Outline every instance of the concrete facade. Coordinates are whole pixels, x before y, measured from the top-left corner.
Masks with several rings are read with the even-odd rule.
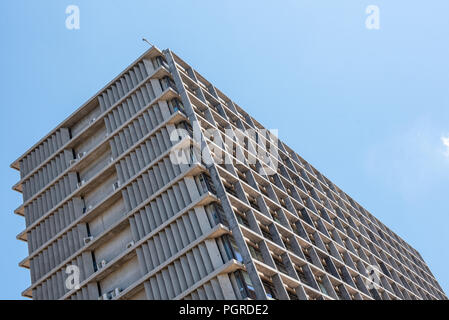
[[[19,265],[30,270],[31,284],[22,295],[38,300],[47,299],[338,299],[448,299],[418,252],[400,238],[282,142],[264,133],[264,127],[171,51],[152,47],[85,104],[10,165],[20,171],[20,181],[12,187],[23,194],[23,204],[14,212],[25,217],[26,229],[17,236],[28,244],[29,254]],[[276,156],[276,170],[272,174],[255,152],[260,146]],[[68,265],[79,268],[79,287],[70,288],[66,285]],[[244,139],[229,149],[226,143],[234,133],[243,134]],[[173,154],[191,159],[188,163],[175,163]],[[370,271],[374,268],[376,277],[373,285]],[[240,160],[244,153],[250,161]],[[255,137],[244,132],[257,132]],[[213,130],[213,137],[204,133]]]

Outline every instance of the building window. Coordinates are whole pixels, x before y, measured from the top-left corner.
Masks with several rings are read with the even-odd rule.
[[[261,230],[264,237],[272,241],[273,241],[273,238],[269,229],[269,227],[263,224],[259,224]]]
[[[240,262],[243,263],[243,259],[239,249],[233,237],[229,236],[224,236],[223,238],[223,242],[226,253],[228,257],[228,259],[235,259]]]
[[[207,216],[211,227],[215,227],[214,226],[220,223],[226,226],[228,226],[229,225],[226,217],[222,208],[220,204],[216,203],[211,203],[213,204],[208,205],[205,210],[206,210]]]
[[[284,264],[281,258],[282,257],[280,257],[276,255],[272,255],[273,259],[276,266],[279,271],[285,274],[288,274]]]
[[[273,209],[269,208],[269,211],[271,216],[273,220],[280,224],[281,224],[281,222],[278,211],[276,211]]]
[[[266,292],[267,297],[273,299],[277,299],[277,296],[276,291],[273,285],[267,281],[263,280],[262,282],[265,290]]]
[[[175,98],[169,102],[169,108],[172,114],[179,111],[185,114],[185,110],[183,105],[181,101],[179,99]]]
[[[292,300],[299,300],[299,298],[296,293],[293,289],[287,288],[287,293],[291,301]]]
[[[302,250],[304,255],[306,259],[309,263],[313,264],[313,261],[309,253],[309,252],[308,248],[303,248]]]
[[[242,211],[236,210],[235,210],[237,221],[241,224],[247,227],[248,228],[250,228],[250,225],[247,219],[246,214],[241,212]]]
[[[340,300],[344,300],[344,299],[343,295],[338,286],[335,286],[334,289],[337,295]]]
[[[249,195],[247,195],[248,199],[249,202],[252,208],[258,211],[260,211],[260,209],[255,198],[253,196]]]
[[[320,291],[324,294],[329,295],[325,287],[323,282],[322,277],[317,277],[316,280],[318,284]]]
[[[285,248],[292,252],[293,252],[293,248],[291,244],[291,240],[290,239],[286,237],[282,237],[282,240],[284,244]]]
[[[251,242],[250,242],[246,244],[248,244],[248,248],[252,257],[257,260],[261,262],[265,262],[264,261],[263,257],[258,247],[258,245]]]
[[[207,192],[211,192],[212,194],[216,194],[216,190],[214,185],[209,175],[203,173],[196,177],[196,179],[198,188],[201,192],[199,193],[202,194]]]
[[[254,288],[247,272],[243,271],[238,271],[234,273],[237,283],[239,291],[243,299],[248,298],[252,299],[256,299],[256,296]]]
[[[225,188],[226,192],[234,196],[234,197],[238,198],[237,193],[236,193],[234,185],[226,181],[222,180],[223,184]]]
[[[171,78],[167,76],[165,76],[165,77],[159,80],[163,91],[170,87],[176,91],[176,87],[175,84]]]
[[[301,282],[307,285],[311,286],[310,282],[306,276],[302,267],[295,266],[295,269],[298,276]]]

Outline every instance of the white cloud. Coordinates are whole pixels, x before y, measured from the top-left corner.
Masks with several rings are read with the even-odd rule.
[[[444,153],[445,156],[449,158],[449,136],[443,136],[442,135],[441,140],[443,144],[446,148],[445,152]]]

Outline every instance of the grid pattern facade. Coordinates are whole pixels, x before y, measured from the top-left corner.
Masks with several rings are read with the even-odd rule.
[[[14,212],[25,217],[26,229],[17,236],[28,243],[29,254],[19,265],[30,269],[31,284],[22,295],[36,299],[369,299],[448,299],[418,252],[395,234],[282,142],[266,134],[262,126],[173,52],[152,47],[97,94],[12,164],[13,168],[20,170],[20,181],[12,187],[23,194],[23,204]],[[268,174],[254,152],[258,146],[274,152],[279,160],[275,174]],[[69,266],[77,266],[80,272],[79,286],[74,288],[67,285]],[[369,267],[379,269],[377,286],[370,286]],[[224,143],[235,138],[234,133],[242,134],[246,139],[231,145]],[[174,153],[192,161],[178,164],[171,159]],[[239,153],[254,161],[241,161]],[[255,136],[245,134],[249,130],[259,133]],[[205,134],[209,129],[215,132],[213,136]],[[204,155],[213,162],[202,161]]]

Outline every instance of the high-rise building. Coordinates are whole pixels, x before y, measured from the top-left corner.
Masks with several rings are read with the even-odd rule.
[[[308,163],[171,51],[152,47],[87,102],[10,165],[20,171],[20,181],[12,187],[23,194],[23,204],[14,212],[25,217],[26,229],[17,236],[28,243],[29,253],[19,265],[30,270],[31,284],[22,295],[35,299],[361,299],[446,299],[445,295],[419,253]]]

